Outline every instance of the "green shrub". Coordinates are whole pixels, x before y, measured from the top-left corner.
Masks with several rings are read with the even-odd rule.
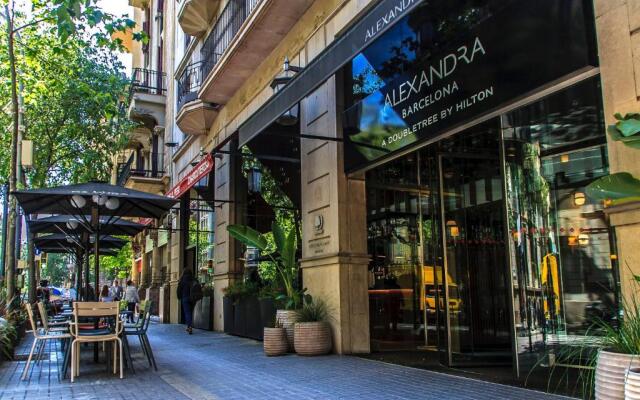
[[[329,308],[323,300],[316,300],[310,299],[305,302],[301,309],[296,310],[295,321],[300,323],[309,322],[328,322],[330,317],[329,312]]]

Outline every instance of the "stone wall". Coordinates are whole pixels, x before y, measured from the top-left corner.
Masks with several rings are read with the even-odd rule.
[[[613,113],[640,112],[640,0],[595,0],[595,10],[605,117],[607,125],[614,122]],[[637,291],[637,286],[631,283],[632,274],[640,274],[640,217],[640,204],[632,204],[622,207],[611,208],[607,210],[612,225],[616,227],[617,243],[617,256],[620,272],[623,295],[628,297]],[[640,179],[640,151],[609,140],[608,147],[611,173],[620,172],[628,172]]]

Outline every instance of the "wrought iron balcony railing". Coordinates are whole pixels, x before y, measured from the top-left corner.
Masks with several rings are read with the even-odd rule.
[[[161,179],[165,172],[162,170],[164,157],[163,153],[150,153],[151,161],[151,169],[138,168],[137,166],[134,166],[135,156],[133,152],[127,161],[118,165],[118,171],[116,184],[120,186],[124,186],[129,178],[133,176],[138,177]]]
[[[131,89],[132,92],[140,92],[158,95],[164,95],[166,92],[166,74],[158,71],[140,68],[134,68],[132,76]]]
[[[185,69],[178,80],[177,99],[177,110],[180,110],[184,104],[197,99],[197,95],[202,83],[202,61],[188,65]]]
[[[227,4],[217,20],[215,25],[203,44],[201,51],[201,58],[203,62],[201,66],[201,74],[204,79],[213,69],[229,46],[240,29],[245,20],[262,0],[230,0]]]

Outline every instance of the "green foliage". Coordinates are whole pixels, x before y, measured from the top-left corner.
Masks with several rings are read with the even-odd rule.
[[[123,248],[119,250],[117,254],[113,256],[103,256],[100,260],[100,269],[109,280],[126,278],[129,274],[131,270],[131,265],[133,257],[131,242],[128,242]]]
[[[62,286],[69,273],[67,266],[69,261],[68,255],[52,253],[47,255],[47,261],[43,264],[40,275],[42,279],[48,279],[50,286]]]
[[[48,29],[46,20],[42,24],[30,26],[20,31],[20,37],[16,39],[16,61],[24,102],[25,138],[34,140],[34,168],[27,174],[30,186],[37,187],[79,182],[94,179],[108,180],[111,172],[111,154],[124,146],[127,132],[134,126],[126,117],[126,108],[122,106],[122,100],[127,98],[128,81],[123,74],[123,68],[113,52],[92,45],[91,41],[75,36],[61,39],[54,30]],[[0,135],[0,179],[7,179],[10,156],[11,132],[3,131]],[[2,29],[0,35],[0,76],[9,76],[6,30]],[[0,103],[10,104],[11,81],[4,79],[0,81]],[[0,113],[0,125],[11,126],[12,113]],[[23,17],[16,23],[29,23]]]
[[[300,309],[296,310],[295,321],[299,323],[310,322],[328,322],[330,316],[329,309],[326,303],[321,299],[313,299],[307,294],[304,304]]]
[[[263,254],[271,259],[277,270],[278,276],[278,283],[282,285],[284,292],[276,298],[283,303],[286,309],[297,309],[302,303],[304,292],[296,288],[296,284],[298,271],[298,264],[295,256],[296,252],[297,242],[296,230],[291,230],[287,233],[275,221],[272,225],[272,231],[276,248],[276,252]],[[238,225],[230,225],[227,229],[231,236],[248,246],[252,246],[257,248],[262,252],[266,250],[268,244],[263,235],[248,226]]]
[[[599,178],[588,185],[585,190],[587,195],[591,198],[600,201],[604,201],[611,205],[617,205],[633,201],[640,200],[640,181],[627,172],[620,172]]]
[[[640,149],[640,113],[629,113],[623,116],[619,112],[614,115],[617,121],[615,124],[608,126],[607,131],[612,139],[615,141],[620,141],[627,146],[638,149]]]
[[[2,324],[0,324],[0,354],[7,359],[12,359],[14,347],[17,340],[17,332],[15,326],[11,323],[5,322]]]
[[[259,288],[257,283],[249,281],[244,281],[240,280],[233,283],[223,290],[224,296],[230,299],[236,303],[238,300],[258,295]]]

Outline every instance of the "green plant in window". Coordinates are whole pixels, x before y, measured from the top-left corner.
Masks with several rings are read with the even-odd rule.
[[[633,148],[640,149],[640,113],[629,113],[623,116],[619,112],[613,115],[617,121],[615,124],[608,126],[607,131],[612,139],[615,141],[620,141],[625,145]]]
[[[640,201],[640,181],[628,172],[620,172],[599,178],[586,187],[586,195],[593,199],[606,202],[604,204],[613,206],[635,201]]]
[[[284,293],[276,299],[282,301],[286,309],[297,309],[302,303],[304,295],[304,290],[298,290],[296,286],[298,267],[296,256],[297,244],[297,240],[295,230],[291,230],[287,232],[280,226],[275,221],[272,225],[272,232],[277,251],[273,253],[266,254],[268,243],[264,235],[248,226],[240,225],[231,225],[226,228],[230,235],[244,244],[259,249],[263,255],[269,257],[276,267],[278,276],[278,281],[283,285]]]

